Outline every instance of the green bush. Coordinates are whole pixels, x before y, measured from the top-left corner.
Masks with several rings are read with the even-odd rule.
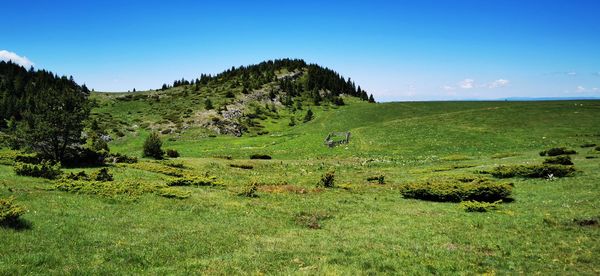
[[[466,212],[486,212],[497,209],[499,203],[500,205],[501,201],[491,202],[468,201],[464,201],[460,203],[461,207],[463,207]]]
[[[372,181],[377,181],[379,185],[380,184],[385,184],[385,176],[383,175],[380,175],[376,176],[372,176],[367,178],[367,181],[371,182]]]
[[[23,207],[14,203],[14,197],[11,197],[3,199],[0,199],[0,224],[10,224],[16,222],[22,214],[23,215],[27,210]]]
[[[594,147],[597,145],[593,143],[585,143],[580,146],[582,148],[587,148]]]
[[[111,181],[106,182],[96,181],[84,181],[78,180],[78,181],[62,179],[55,182],[54,188],[61,191],[83,194],[89,194],[107,197],[116,198],[134,199],[146,193],[151,193],[156,190],[156,186],[138,181],[125,181],[121,182]]]
[[[544,164],[549,164],[568,165],[573,165],[573,163],[570,156],[566,155],[567,156],[562,156],[550,157],[546,159],[543,163]]]
[[[560,148],[552,148],[548,150],[542,151],[538,154],[541,156],[553,156],[566,155],[574,154],[578,153],[574,150],[565,148],[566,147],[562,147]]]
[[[113,176],[106,167],[92,173],[90,179],[96,181],[105,182],[109,181],[113,181]]]
[[[500,178],[522,177],[531,178],[538,178],[559,177],[564,177],[573,175],[576,171],[573,167],[569,166],[549,164],[544,164],[542,165],[525,165],[503,166],[498,166],[488,173],[495,177]]]
[[[475,201],[488,202],[494,202],[500,200],[508,199],[512,191],[512,184],[503,183],[484,178],[463,179],[451,178],[438,178],[425,181],[412,183],[401,187],[401,194],[406,198],[412,198],[432,201],[447,202]]]
[[[89,181],[90,179],[90,178],[85,171],[81,171],[77,173],[70,172],[62,177],[66,178],[64,179],[75,180],[82,180]]]
[[[335,173],[334,171],[330,171],[328,172],[327,172],[323,175],[322,176],[318,184],[317,183],[317,187],[332,188],[335,186]]]
[[[272,159],[272,157],[268,155],[264,154],[254,154],[250,156],[250,159],[259,159],[268,160]]]
[[[189,177],[185,177],[173,179],[167,182],[168,187],[169,186],[214,186],[219,185],[219,184],[214,177],[207,177],[187,176]]]
[[[158,190],[157,194],[163,197],[169,198],[182,199],[188,198],[191,196],[191,192],[187,191],[182,191],[178,189],[170,187],[166,187],[159,190]]]
[[[253,166],[252,165],[244,164],[231,164],[228,166],[235,168],[245,169],[248,170],[253,169]]]
[[[133,157],[118,153],[110,153],[105,160],[106,162],[117,163],[125,163],[130,164],[137,163],[138,161],[137,157]]]
[[[44,161],[39,164],[31,164],[16,162],[13,167],[17,175],[26,176],[37,177],[49,179],[55,179],[59,177],[62,173],[61,169],[59,164],[53,164],[49,161]]]
[[[151,157],[157,159],[162,159],[164,154],[164,152],[162,149],[162,142],[158,133],[154,132],[145,140],[143,148],[143,153],[144,157]]]
[[[240,196],[254,198],[258,197],[257,193],[258,187],[257,183],[255,182],[251,182],[243,188],[242,192],[238,194]]]
[[[14,157],[14,161],[17,162],[31,164],[40,164],[43,160],[36,154],[19,154]]]
[[[596,151],[600,151],[600,146],[598,146],[596,147],[595,148]]]
[[[168,157],[175,158],[181,157],[180,156],[180,155],[177,150],[169,149],[167,149],[166,153]]]

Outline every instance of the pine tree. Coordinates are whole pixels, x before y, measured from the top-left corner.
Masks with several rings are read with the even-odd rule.
[[[164,151],[162,149],[162,142],[158,133],[157,132],[153,132],[145,141],[143,147],[143,153],[144,157],[151,157],[157,159],[162,159],[164,155]]]
[[[370,94],[370,96],[368,102],[371,103],[375,103],[375,98],[374,100],[373,94]]]
[[[208,97],[205,101],[205,108],[206,110],[210,110],[214,109],[214,107],[211,100]]]
[[[311,109],[309,109],[306,114],[303,120],[304,123],[311,121],[313,118],[313,113]]]

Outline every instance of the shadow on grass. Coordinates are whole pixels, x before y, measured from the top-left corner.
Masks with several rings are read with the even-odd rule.
[[[34,227],[32,227],[32,223],[26,220],[19,218],[18,219],[5,221],[4,222],[0,222],[0,228],[12,229],[16,231],[21,231],[30,230]]]

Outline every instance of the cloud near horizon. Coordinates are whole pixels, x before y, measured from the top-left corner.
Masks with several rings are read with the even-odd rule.
[[[441,87],[443,90],[450,91],[454,90],[458,88],[462,89],[485,88],[492,89],[505,87],[509,85],[511,81],[504,79],[499,79],[492,81],[492,82],[480,85],[477,84],[474,79],[467,78],[463,80],[459,82],[458,82],[456,86],[445,85]]]
[[[16,53],[5,50],[0,50],[0,61],[12,61],[12,62],[20,65],[26,68],[28,68],[35,65],[33,62],[26,57],[17,55]]]

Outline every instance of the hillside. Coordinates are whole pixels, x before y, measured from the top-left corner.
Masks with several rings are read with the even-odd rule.
[[[309,109],[317,109],[321,110],[343,106],[346,101],[369,100],[367,93],[349,79],[344,78],[334,71],[314,64],[308,64],[301,60],[284,59],[264,62],[256,65],[234,67],[215,76],[202,74],[198,79],[189,81],[184,79],[174,81],[172,85],[163,84],[162,89],[129,93],[94,93],[91,98],[98,103],[92,115],[105,132],[119,138],[128,133],[133,134],[140,130],[161,132],[175,139],[183,133],[190,132],[204,133],[204,135],[229,135],[234,136],[251,135],[264,135],[268,133],[265,129],[286,129],[290,126],[301,124]],[[371,94],[370,101],[375,102]]]

